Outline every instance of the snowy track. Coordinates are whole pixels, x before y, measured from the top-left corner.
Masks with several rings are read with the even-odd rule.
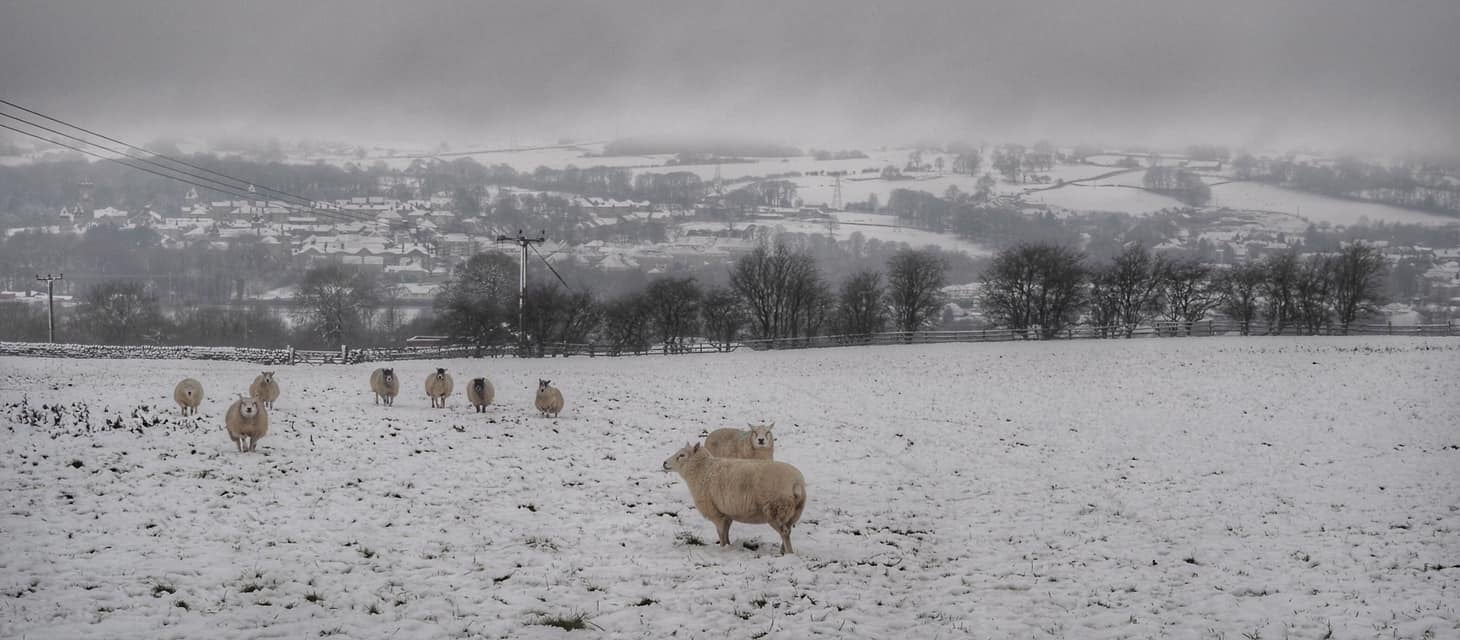
[[[0,359],[0,638],[543,637],[903,637],[938,638],[1303,637],[1460,638],[1460,339],[1212,339],[859,348],[661,358],[401,362],[402,394],[393,408],[372,405],[367,366],[279,368],[282,395],[258,454],[236,454],[222,429],[222,413],[261,367],[226,362]],[[659,471],[660,461],[704,429],[775,419],[778,459],[797,465],[808,479],[809,505],[793,536],[799,556],[778,558],[778,538],[767,525],[734,525],[735,548],[716,549],[714,527],[696,513],[679,478]],[[476,415],[457,392],[446,411],[430,409],[420,385],[438,364],[453,372],[460,392],[469,378],[486,374],[496,384],[498,405]],[[173,384],[187,375],[202,380],[208,396],[197,419],[179,417],[170,399]],[[531,393],[539,376],[563,389],[568,405],[558,421],[536,417]],[[535,622],[572,613],[587,613],[587,630],[564,631]]]

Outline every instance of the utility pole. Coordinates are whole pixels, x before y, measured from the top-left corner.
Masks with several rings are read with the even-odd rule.
[[[64,274],[52,275],[48,273],[44,278],[37,273],[36,280],[47,282],[48,288],[48,342],[55,343],[54,302],[54,282],[58,280],[64,280]]]
[[[499,235],[496,240],[499,242],[508,241],[514,242],[520,245],[522,253],[520,265],[519,298],[519,348],[526,344],[525,309],[525,300],[527,281],[528,248],[534,244],[541,244],[545,242],[545,231],[540,233],[538,237],[534,238],[524,235],[523,231],[519,230],[516,236]]]

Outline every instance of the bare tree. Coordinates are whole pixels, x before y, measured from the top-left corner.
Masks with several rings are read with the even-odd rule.
[[[515,324],[513,315],[519,265],[513,259],[500,254],[476,254],[460,267],[435,300],[438,321],[442,329],[454,339],[481,347],[501,344],[509,341]]]
[[[938,317],[941,306],[946,267],[942,259],[931,252],[905,249],[892,256],[888,264],[888,285],[886,293],[888,305],[892,311],[893,321],[898,330],[908,332],[922,329]]]
[[[1219,302],[1219,293],[1211,277],[1211,268],[1192,259],[1167,262],[1164,266],[1164,273],[1160,279],[1159,294],[1164,306],[1166,319],[1183,324],[1183,332],[1189,335],[1192,324],[1202,320]]]
[[[731,272],[730,285],[744,302],[750,314],[756,334],[764,338],[795,337],[817,331],[824,320],[830,296],[811,255],[804,251],[793,251],[781,242],[772,250],[763,245],[737,260]]]
[[[1086,271],[1081,253],[1063,246],[1036,244],[1024,244],[1000,252],[984,276],[981,303],[986,313],[997,322],[1022,332],[1038,325],[1043,337],[1052,337],[1074,320],[1083,302]]]
[[[1281,334],[1289,322],[1295,321],[1298,317],[1298,308],[1295,291],[1299,277],[1300,266],[1296,255],[1290,252],[1270,256],[1262,264],[1263,281],[1259,290],[1264,304],[1264,318],[1269,325],[1268,330],[1270,334]]]
[[[718,288],[707,291],[700,306],[701,322],[707,339],[719,350],[727,350],[739,337],[749,320],[742,302],[733,291],[723,288]]]
[[[162,340],[166,322],[161,313],[157,298],[141,282],[107,281],[92,287],[84,294],[78,314],[78,321],[85,332],[100,343],[124,345],[139,344],[154,344]]]
[[[605,305],[603,323],[601,328],[603,340],[608,343],[610,352],[616,354],[627,351],[636,352],[648,351],[651,340],[651,317],[640,294],[632,294],[612,301]]]
[[[597,326],[601,319],[601,308],[589,293],[567,292],[552,284],[539,284],[528,287],[524,317],[527,330],[527,342],[534,346],[538,355],[544,355],[547,345],[568,343],[575,344],[585,342],[588,336]]]
[[[374,279],[365,273],[348,270],[340,265],[332,263],[306,271],[296,298],[299,317],[328,345],[339,345],[360,338],[378,299],[378,286]]]
[[[1160,293],[1162,277],[1166,269],[1164,258],[1154,255],[1141,243],[1130,244],[1107,266],[1097,270],[1092,279],[1102,282],[1115,318],[1123,325],[1127,337],[1133,335],[1134,329],[1160,312]]]
[[[1114,270],[1109,267],[1093,269],[1089,275],[1088,301],[1089,321],[1099,333],[1100,337],[1110,337],[1116,332],[1116,325],[1121,323],[1120,302],[1114,280]]]
[[[1336,319],[1346,335],[1351,324],[1363,313],[1371,311],[1378,306],[1383,285],[1385,262],[1383,255],[1376,249],[1368,245],[1356,243],[1344,248],[1337,258],[1334,267],[1332,296]]]
[[[881,282],[881,275],[874,271],[862,271],[848,278],[841,287],[839,299],[839,319],[841,332],[853,335],[864,335],[881,332],[885,329],[887,320],[887,309],[884,303],[884,289]]]
[[[1249,335],[1252,323],[1257,317],[1261,308],[1261,294],[1266,278],[1265,270],[1260,263],[1246,263],[1237,265],[1224,273],[1215,280],[1219,293],[1218,310],[1240,323],[1242,335]]]
[[[665,277],[653,281],[643,293],[643,304],[652,324],[664,346],[666,352],[677,349],[684,339],[694,335],[698,329],[700,304],[703,294],[695,278],[679,278]]]
[[[732,269],[731,286],[746,304],[754,323],[757,335],[764,338],[773,338],[777,336],[785,293],[785,277],[783,263],[784,246],[777,245],[775,253],[762,244],[737,260]]]
[[[1316,335],[1331,323],[1331,312],[1334,259],[1330,256],[1319,254],[1314,254],[1299,262],[1293,289],[1293,298],[1296,317],[1307,334]]]

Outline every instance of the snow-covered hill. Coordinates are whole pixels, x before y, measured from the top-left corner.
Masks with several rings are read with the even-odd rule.
[[[1460,401],[1460,341],[1452,339],[1216,338],[892,347],[673,357],[395,363],[404,391],[393,408],[373,405],[365,367],[280,367],[282,395],[258,454],[235,454],[220,424],[228,402],[259,369],[235,362],[0,359],[0,533],[0,636],[37,638],[476,637],[986,638],[1249,637],[1455,637],[1460,634]],[[733,549],[714,548],[714,528],[696,513],[679,478],[659,470],[662,459],[706,429],[763,420],[777,422],[777,457],[803,470],[810,501],[794,537],[798,556],[777,557],[777,536],[767,526],[735,525]],[[458,392],[447,410],[431,410],[421,388],[427,371],[447,366],[461,390],[477,374],[495,381],[499,405],[476,415]],[[198,418],[180,418],[170,400],[172,385],[187,375],[203,381],[208,397]],[[537,418],[530,399],[537,378],[551,378],[568,399],[561,419]],[[536,622],[585,614],[586,631],[565,631]]]

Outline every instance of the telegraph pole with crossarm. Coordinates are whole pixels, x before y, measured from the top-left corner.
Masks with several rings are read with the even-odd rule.
[[[511,241],[520,245],[522,252],[520,267],[519,294],[519,348],[526,344],[525,309],[525,300],[527,281],[528,250],[531,245],[545,243],[545,232],[541,232],[537,238],[528,237],[519,229],[517,236],[498,235],[497,242]]]
[[[48,340],[51,344],[55,342],[54,303],[54,283],[55,281],[64,279],[64,274],[52,275],[48,273],[44,277],[37,274],[36,280],[47,282],[48,288]]]

